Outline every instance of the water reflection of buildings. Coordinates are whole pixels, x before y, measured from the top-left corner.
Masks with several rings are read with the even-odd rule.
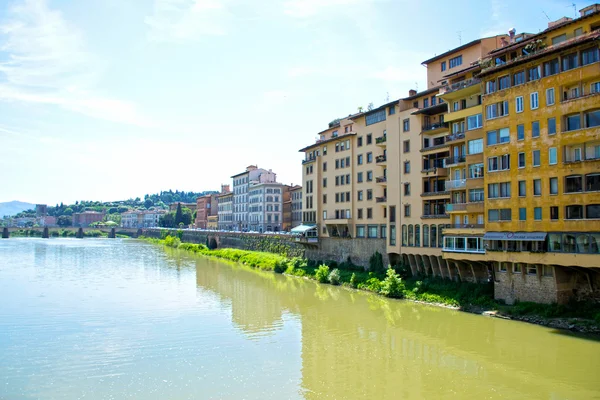
[[[339,398],[556,398],[590,398],[598,393],[595,378],[589,372],[600,368],[600,346],[596,343],[554,335],[536,326],[498,320],[405,302],[389,301],[362,293],[355,293],[329,286],[318,286],[300,279],[252,271],[211,261],[210,269],[203,263],[197,267],[197,286],[214,293],[231,304],[233,322],[245,333],[251,336],[275,332],[283,327],[283,315],[287,312],[297,315],[301,325],[302,393],[306,399]],[[566,382],[578,382],[576,386]]]

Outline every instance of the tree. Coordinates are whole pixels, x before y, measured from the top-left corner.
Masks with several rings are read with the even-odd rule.
[[[71,226],[72,224],[72,219],[71,217],[66,215],[62,215],[57,218],[57,225],[63,227]]]
[[[67,216],[71,216],[73,213],[73,209],[71,207],[67,207],[63,212],[63,215]]]
[[[175,227],[175,214],[172,212],[165,214],[159,218],[159,226],[164,227],[170,228]]]
[[[151,199],[147,198],[144,202],[144,206],[148,209],[154,205],[154,203]]]
[[[192,217],[192,213],[191,209],[187,208],[188,207],[183,207],[182,210],[182,221],[185,226],[187,226],[191,224],[193,220]]]
[[[177,226],[181,223],[183,223],[183,215],[181,203],[178,203],[177,208],[175,215],[175,225],[177,225]]]

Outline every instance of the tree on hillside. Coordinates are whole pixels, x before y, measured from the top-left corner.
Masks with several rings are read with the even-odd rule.
[[[154,203],[151,199],[147,198],[144,202],[144,206],[148,209],[154,205]]]
[[[177,208],[175,215],[175,223],[177,226],[181,223],[183,223],[183,215],[181,203],[178,203]]]
[[[63,215],[67,216],[71,216],[73,213],[73,209],[71,207],[67,207],[65,210],[64,208]]]
[[[70,216],[64,215],[62,215],[57,218],[57,225],[63,227],[71,226],[72,224],[72,219]]]

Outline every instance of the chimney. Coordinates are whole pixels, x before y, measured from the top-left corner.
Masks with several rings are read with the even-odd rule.
[[[548,22],[548,28],[551,28],[558,25],[562,24],[566,22],[572,21],[574,19],[567,17],[563,17],[555,21]]]
[[[417,94],[417,91],[413,89],[412,89],[410,90],[409,91],[409,97],[411,97]]]
[[[508,45],[509,43],[504,36],[503,38],[502,36],[501,41],[501,47],[504,47]]]
[[[228,184],[222,184],[221,187],[221,193],[226,193],[230,192],[230,185]]]
[[[509,37],[510,38],[509,42],[511,43],[515,43],[515,38],[516,30],[517,29],[513,28],[512,29],[508,31]]]

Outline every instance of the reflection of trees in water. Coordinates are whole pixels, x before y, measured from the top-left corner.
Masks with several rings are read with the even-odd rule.
[[[282,329],[282,313],[290,312],[300,316],[302,335],[302,393],[308,399],[335,398],[436,398],[440,395],[464,397],[477,393],[486,396],[497,390],[508,398],[534,393],[552,397],[552,388],[566,394],[569,388],[564,382],[559,363],[574,358],[570,353],[585,354],[580,341],[567,346],[557,346],[556,336],[543,332],[537,327],[465,314],[436,307],[386,299],[375,295],[278,275],[214,261],[199,260],[197,264],[197,285],[218,295],[221,299],[231,302],[233,322],[248,335],[264,335]]]

